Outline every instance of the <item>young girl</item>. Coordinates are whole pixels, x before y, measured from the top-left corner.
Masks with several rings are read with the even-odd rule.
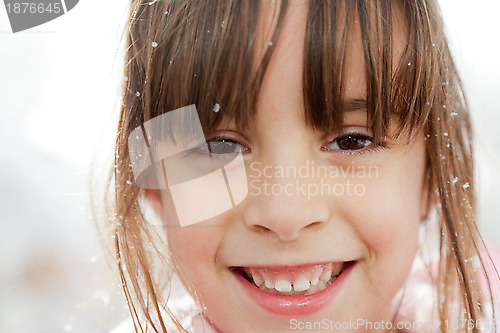
[[[493,284],[498,278],[476,227],[471,132],[469,116],[461,85],[448,49],[437,4],[433,0],[215,1],[133,1],[127,45],[124,92],[112,174],[109,228],[113,231],[114,256],[136,332],[287,332],[291,331],[388,332],[464,332],[495,331]],[[177,291],[173,275],[179,278],[196,305],[194,312],[186,313],[180,301],[168,296]]]

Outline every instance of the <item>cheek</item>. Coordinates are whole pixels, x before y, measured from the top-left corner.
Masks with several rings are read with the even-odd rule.
[[[181,265],[184,269],[192,271],[202,271],[206,269],[206,266],[214,262],[216,256],[218,245],[220,242],[216,233],[212,230],[204,230],[207,229],[214,229],[214,227],[190,226],[186,227],[172,227],[166,229],[169,249],[173,256]]]
[[[375,175],[365,182],[366,193],[361,199],[366,207],[365,211],[367,220],[372,220],[372,223],[363,224],[364,234],[371,236],[374,248],[387,249],[395,249],[394,247],[406,241],[417,239],[419,226],[425,163],[425,157],[423,144],[408,146],[405,150],[393,153],[377,167]]]
[[[357,219],[357,221],[366,221],[357,225],[358,229],[372,249],[377,249],[381,251],[397,250],[400,245],[409,240],[415,240],[418,233],[420,210],[420,194],[421,182],[410,179],[411,175],[407,175],[394,173],[395,170],[387,169],[389,170],[381,170],[379,178],[366,184],[366,192],[364,196],[361,200],[364,208],[360,214],[363,215],[362,219]]]
[[[418,148],[393,157],[379,164],[377,175],[359,182],[363,184],[365,191],[364,195],[353,198],[349,204],[349,208],[345,212],[349,217],[359,237],[369,250],[370,256],[368,273],[371,279],[376,285],[391,289],[397,287],[389,284],[398,281],[403,282],[410,270],[418,248],[418,234],[420,223],[420,213],[424,167],[424,158],[423,149]]]
[[[216,222],[212,220],[191,225],[181,227],[170,195],[166,194],[163,201],[163,210],[165,218],[164,223],[168,246],[170,252],[172,257],[176,262],[178,272],[181,276],[186,275],[190,278],[187,280],[196,283],[203,283],[203,279],[209,279],[210,272],[214,272],[217,251],[222,240],[222,234]]]
[[[167,237],[169,249],[175,266],[175,270],[186,288],[192,296],[197,297],[201,297],[202,304],[218,304],[217,299],[220,298],[221,289],[217,282],[220,276],[220,268],[218,268],[216,259],[218,246],[220,243],[219,238],[214,231],[203,229],[216,229],[213,227],[201,227],[197,226],[189,227],[179,228],[167,228]],[[193,289],[199,292],[194,296]]]

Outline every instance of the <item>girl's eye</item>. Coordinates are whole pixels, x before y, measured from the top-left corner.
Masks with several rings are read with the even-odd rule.
[[[344,135],[333,140],[329,144],[324,147],[324,150],[329,151],[339,150],[344,151],[354,151],[361,150],[372,145],[372,140],[369,136],[355,133]]]
[[[227,137],[215,137],[210,139],[209,139],[203,144],[189,150],[184,153],[184,157],[195,158],[208,158],[212,159],[214,158],[221,159],[233,158],[235,154],[242,153],[248,153],[252,151],[247,147],[234,139],[231,139]]]
[[[215,155],[225,155],[237,153],[243,153],[248,151],[248,148],[236,141],[231,139],[223,138],[214,138],[216,139],[207,140],[207,145],[208,153]]]

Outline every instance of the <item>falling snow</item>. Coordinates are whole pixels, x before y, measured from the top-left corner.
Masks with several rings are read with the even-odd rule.
[[[140,92],[138,91],[134,94],[138,97],[140,97]]]
[[[475,255],[475,256],[470,259],[472,259],[473,269],[475,272],[478,269],[481,263],[480,259],[478,255]]]
[[[157,47],[158,45],[158,43],[156,42],[152,42],[151,44],[153,48]]]
[[[213,108],[213,111],[216,113],[220,111],[220,105],[217,103],[216,103]]]
[[[464,188],[462,189],[466,189],[470,187],[470,185],[467,181],[462,187]]]

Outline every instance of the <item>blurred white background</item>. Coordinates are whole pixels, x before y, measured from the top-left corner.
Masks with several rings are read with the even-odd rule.
[[[121,73],[120,57],[117,53],[123,24],[127,13],[126,0],[82,0],[74,9],[58,19],[26,31],[12,35],[4,5],[0,4],[0,194],[0,333],[105,332],[119,321],[122,312],[113,310],[113,300],[117,294],[117,288],[110,288],[111,281],[103,259],[91,216],[89,201],[89,173],[94,150],[100,150],[100,156],[112,155],[112,133],[119,103],[118,77]],[[107,170],[94,170],[98,174],[103,174]]]
[[[12,35],[4,7],[0,5],[0,278],[0,333],[104,332],[121,320],[125,314],[117,288],[109,288],[111,282],[102,258],[89,207],[89,172],[93,155],[97,148],[100,156],[112,156],[112,132],[116,121],[119,98],[118,79],[121,73],[121,57],[118,52],[121,30],[126,14],[126,0],[82,0],[74,9],[56,20],[24,32]],[[500,225],[496,219],[500,214],[499,196],[500,180],[500,138],[496,133],[500,120],[500,46],[498,42],[500,2],[493,0],[440,0],[451,45],[471,102],[477,136],[478,163],[481,227],[488,242],[500,245]],[[101,175],[108,170],[94,170]]]

